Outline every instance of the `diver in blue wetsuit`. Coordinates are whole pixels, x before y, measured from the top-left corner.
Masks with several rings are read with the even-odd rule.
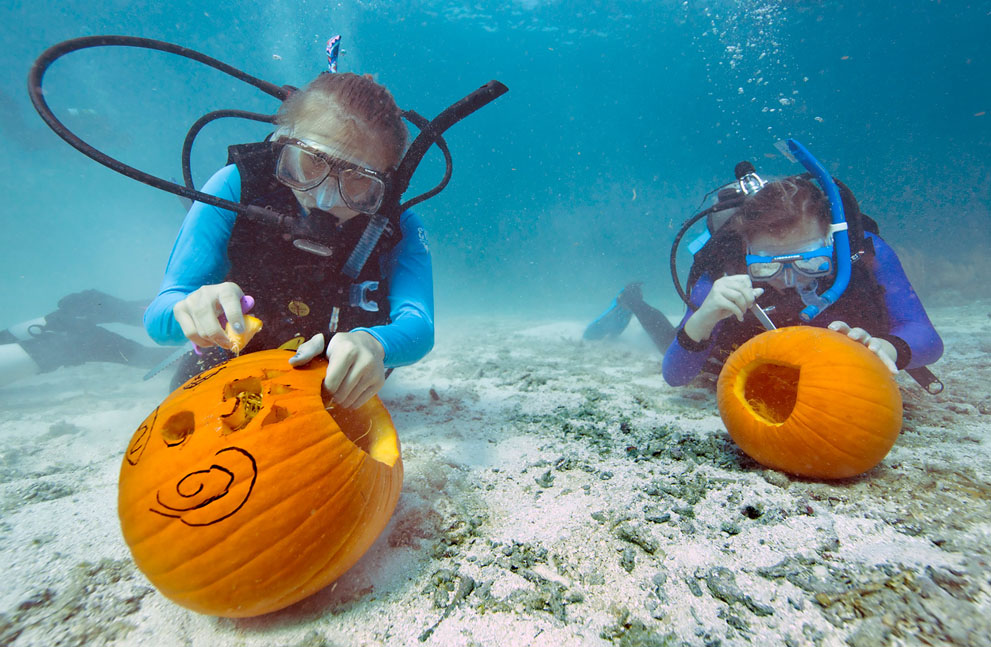
[[[299,348],[290,363],[298,366],[325,352],[329,361],[324,386],[340,406],[357,407],[382,389],[386,368],[414,363],[432,348],[434,336],[431,260],[422,223],[414,213],[406,211],[368,246],[369,218],[378,212],[389,189],[390,177],[403,157],[407,135],[401,112],[388,90],[365,75],[324,73],[285,100],[275,119],[278,128],[266,142],[230,147],[229,165],[215,174],[203,189],[208,194],[297,216],[311,235],[305,237],[284,235],[282,231],[223,209],[196,201],[187,216],[172,251],[160,291],[144,315],[148,335],[163,344],[191,341],[203,352],[186,356],[174,384],[230,357],[230,342],[221,324],[224,317],[236,331],[243,330],[242,298],[250,294],[255,303],[253,312],[265,325],[246,348],[250,351],[282,346]],[[354,266],[355,250],[364,248],[363,261]]]
[[[809,178],[800,176],[766,183],[760,180],[745,195],[696,258],[688,285],[691,306],[664,355],[663,376],[670,385],[684,385],[700,374],[717,375],[728,355],[742,343],[765,330],[769,323],[759,320],[769,316],[775,326],[808,325],[827,327],[846,334],[875,353],[893,373],[903,368],[912,373],[939,359],[944,346],[891,248],[879,237],[875,223],[860,213],[852,194],[841,185],[849,223],[837,227],[830,219],[831,203]],[[847,232],[853,262],[849,266],[849,283],[824,314],[807,322],[801,313],[819,301],[838,273],[836,232]]]

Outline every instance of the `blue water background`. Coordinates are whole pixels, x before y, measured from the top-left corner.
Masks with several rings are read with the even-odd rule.
[[[898,3],[801,1],[781,2],[495,2],[395,1],[239,3],[47,0],[3,4],[0,19],[8,27],[0,57],[0,134],[5,205],[0,273],[0,328],[48,312],[67,292],[96,287],[127,298],[153,297],[184,212],[177,198],[115,174],[70,148],[45,126],[29,104],[25,81],[33,58],[55,42],[84,35],[115,33],[162,39],[194,48],[275,83],[301,85],[325,68],[323,46],[330,34],[343,34],[341,70],[376,74],[402,105],[430,117],[491,78],[503,81],[511,92],[448,132],[456,169],[448,190],[418,209],[428,227],[435,266],[438,318],[465,311],[592,318],[629,279],[644,280],[646,297],[675,315],[681,312],[669,280],[668,255],[673,234],[708,190],[731,179],[734,163],[750,158],[764,175],[779,176],[801,170],[778,154],[773,143],[792,135],[807,145],[835,175],[846,181],[900,252],[927,300],[945,293],[989,296],[987,251],[991,244],[991,2],[908,0]],[[46,78],[47,97],[59,117],[98,147],[142,169],[167,177],[180,177],[179,156],[185,130],[205,111],[233,107],[272,113],[276,101],[213,70],[161,53],[116,48],[75,53],[55,64]],[[226,160],[226,144],[260,139],[267,131],[251,123],[210,125],[198,141],[192,164],[198,185]],[[428,188],[443,172],[435,151],[422,166],[413,188]]]

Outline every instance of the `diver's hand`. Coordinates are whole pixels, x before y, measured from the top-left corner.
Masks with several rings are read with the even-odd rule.
[[[696,342],[707,339],[717,324],[724,319],[734,316],[741,321],[749,308],[753,305],[756,299],[764,293],[764,288],[754,288],[749,275],[741,274],[721,277],[715,281],[710,291],[697,311],[689,318],[684,327],[685,333]]]
[[[886,340],[872,336],[865,330],[861,328],[852,328],[846,323],[842,321],[833,321],[828,328],[846,335],[851,339],[862,344],[879,357],[892,374],[897,374],[898,370],[896,366],[897,356],[897,351],[893,345]]]
[[[363,404],[381,389],[385,382],[384,350],[378,340],[364,331],[336,333],[327,346],[326,353],[328,365],[323,385],[336,403],[347,408],[354,408]],[[293,366],[302,366],[324,352],[324,338],[323,334],[318,334],[299,346],[296,354],[288,362]]]
[[[229,349],[230,341],[225,333],[220,319],[222,314],[230,322],[235,331],[243,332],[245,324],[242,309],[243,290],[236,284],[229,281],[221,284],[207,285],[196,290],[174,306],[173,313],[185,336],[197,346],[202,347],[218,346]]]

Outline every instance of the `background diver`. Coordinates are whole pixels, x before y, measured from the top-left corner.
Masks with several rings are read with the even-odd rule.
[[[742,189],[720,194],[720,199],[732,198],[735,206],[725,212],[715,230],[696,253],[688,282],[690,306],[678,327],[673,327],[664,315],[641,300],[639,284],[627,285],[604,313],[585,329],[586,340],[620,334],[634,314],[663,355],[663,376],[671,386],[685,385],[701,373],[714,379],[734,348],[767,329],[766,312],[776,326],[809,325],[832,328],[867,346],[894,373],[903,368],[914,373],[941,357],[943,345],[893,250],[879,237],[876,223],[861,212],[850,190],[839,184],[848,222],[852,259],[849,284],[824,316],[807,321],[800,315],[828,289],[837,275],[837,252],[829,199],[807,175],[764,183],[747,162],[737,173]]]
[[[149,368],[167,357],[171,351],[165,348],[148,346],[106,328],[104,324],[118,324],[140,327],[147,302],[123,300],[93,289],[67,295],[59,301],[57,309],[48,315],[20,323],[0,331],[0,387],[22,378],[51,371],[63,366],[73,366],[88,362],[109,362],[144,368]]]

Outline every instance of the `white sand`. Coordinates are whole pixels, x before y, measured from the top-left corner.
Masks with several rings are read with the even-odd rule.
[[[155,592],[130,560],[116,517],[116,482],[123,450],[135,428],[165,395],[167,375],[142,383],[140,371],[100,363],[62,370],[0,389],[0,558],[5,567],[0,595],[0,645],[290,646],[351,645],[660,645],[665,644],[782,645],[989,644],[991,607],[991,303],[931,310],[948,350],[935,369],[948,387],[943,396],[928,396],[903,377],[906,419],[902,437],[881,465],[862,477],[832,484],[807,481],[764,470],[734,449],[716,412],[713,395],[703,388],[669,388],[659,376],[660,357],[635,323],[618,341],[581,343],[582,323],[473,318],[441,322],[436,349],[418,365],[395,371],[382,395],[400,432],[406,476],[402,497],[390,526],[357,566],[326,590],[284,611],[249,620],[216,619],[188,612]]]

